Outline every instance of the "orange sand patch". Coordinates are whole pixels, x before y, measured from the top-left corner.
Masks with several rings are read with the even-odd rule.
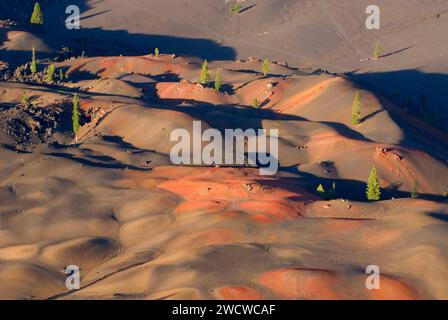
[[[121,57],[102,57],[79,59],[71,65],[69,72],[71,74],[81,71],[87,71],[95,74],[99,74],[103,79],[113,77],[125,73],[134,73],[146,75],[175,74],[181,74],[187,71],[196,69],[196,67],[187,63],[185,59],[181,58],[174,59],[170,56],[159,56],[157,59],[149,56],[131,57],[119,56]]]
[[[202,212],[221,211],[232,206],[249,214],[251,220],[263,223],[270,223],[297,218],[304,210],[304,201],[314,199],[313,195],[309,194],[295,186],[285,184],[280,180],[269,178],[261,178],[252,171],[238,170],[223,168],[213,168],[206,170],[202,169],[202,173],[199,169],[193,174],[187,175],[182,178],[164,181],[157,186],[180,196],[186,200],[176,211],[176,213],[191,212]],[[241,215],[234,212],[231,216],[236,217]],[[298,192],[288,191],[295,188]],[[291,198],[295,198],[295,202],[291,202]]]
[[[306,90],[295,95],[281,104],[278,104],[275,109],[276,109],[281,113],[289,112],[293,109],[298,109],[304,106],[312,101],[316,98],[325,90],[331,85],[337,82],[342,82],[346,80],[338,77],[333,78],[327,79],[312,87]]]
[[[380,279],[380,290],[369,290],[370,295],[370,299],[379,300],[414,300],[419,299],[418,294],[411,288],[402,282],[398,280],[382,275]]]
[[[242,203],[238,206],[245,211],[254,214],[253,219],[257,220],[257,221],[269,223],[277,221],[288,220],[300,217],[304,207],[302,203],[298,206],[297,205],[294,207],[289,205],[284,202],[276,200],[268,200],[266,201],[250,201]]]
[[[260,80],[256,80],[243,87],[237,91],[239,97],[242,104],[248,105],[252,105],[254,99],[258,99],[262,104],[267,100],[272,98],[274,94],[274,89],[267,89],[267,83],[272,80],[268,79],[262,79]]]
[[[227,287],[221,288],[217,290],[217,296],[222,299],[227,300],[260,300],[264,297],[261,293],[254,289],[250,287],[244,286],[234,286],[232,287]]]
[[[210,103],[215,104],[224,104],[229,103],[228,96],[217,93],[212,89],[203,87],[197,84],[186,82],[158,82],[156,86],[157,93],[160,99],[171,99],[192,100]]]
[[[268,288],[281,298],[286,299],[310,299],[329,300],[344,299],[345,296],[336,292],[341,280],[338,277],[327,271],[321,270],[297,269],[281,269],[265,273],[258,277],[257,281],[264,286]]]

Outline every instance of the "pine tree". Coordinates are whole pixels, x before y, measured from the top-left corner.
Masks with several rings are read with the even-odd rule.
[[[52,83],[53,81],[53,77],[55,69],[55,68],[54,64],[50,64],[47,69],[46,79],[45,77],[45,79],[47,83]]]
[[[240,13],[242,8],[240,3],[238,1],[235,5],[234,9],[234,13],[235,12],[239,14]]]
[[[154,53],[154,55],[156,58],[159,57],[160,51],[159,53],[159,48],[155,48]]]
[[[205,60],[202,66],[200,81],[201,84],[206,85],[210,82],[210,76],[208,68],[208,64],[207,60]]]
[[[382,50],[380,45],[379,40],[376,43],[375,49],[374,51],[373,58],[376,60],[380,58],[382,54]]]
[[[21,101],[22,105],[26,106],[29,105],[30,101],[31,101],[31,97],[29,95],[28,91],[25,91],[22,96],[22,100]]]
[[[43,14],[42,14],[40,6],[38,2],[36,2],[34,8],[30,21],[31,25],[32,24],[42,25],[44,21],[43,18]]]
[[[373,166],[370,173],[369,178],[367,183],[366,196],[369,201],[376,201],[380,200],[381,196],[381,192],[380,187],[379,180],[375,166]]]
[[[219,71],[217,71],[215,75],[214,87],[215,91],[219,93],[221,88],[221,75]]]
[[[336,199],[336,184],[337,183],[333,182],[332,187],[328,192],[328,198],[331,199]]]
[[[64,73],[62,69],[63,68],[59,68],[59,79],[60,81],[64,81],[65,77]]]
[[[353,125],[357,125],[360,124],[361,120],[361,114],[360,110],[361,106],[361,96],[358,90],[355,94],[355,95],[352,107],[352,123]]]
[[[319,184],[319,185],[316,190],[316,194],[319,196],[324,197],[326,196],[326,192],[322,184]]]
[[[76,93],[73,98],[72,120],[72,124],[75,141],[76,144],[78,141],[78,134],[80,127],[80,115],[78,107],[78,97]]]
[[[30,70],[33,75],[37,72],[37,65],[36,58],[35,49],[33,46],[32,51],[32,59],[30,67]]]
[[[270,63],[268,59],[264,59],[262,66],[262,71],[265,77],[270,71]]]

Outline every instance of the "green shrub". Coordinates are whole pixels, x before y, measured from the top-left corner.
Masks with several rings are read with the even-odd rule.
[[[382,54],[382,51],[379,41],[377,41],[376,44],[373,55],[373,57],[375,60],[380,58]]]
[[[262,66],[262,71],[264,76],[267,76],[269,74],[270,70],[270,63],[268,59],[264,59]]]
[[[214,88],[216,92],[220,92],[221,86],[221,75],[219,71],[217,71],[215,75]]]
[[[30,67],[30,70],[33,75],[37,72],[37,65],[36,58],[35,49],[33,46],[32,51],[32,59]]]
[[[45,77],[45,79],[47,83],[51,83],[53,82],[53,78],[55,70],[55,68],[54,64],[50,64],[47,69],[46,79]]]
[[[366,192],[366,196],[369,201],[376,201],[380,200],[381,196],[381,193],[379,181],[375,165],[371,169],[371,170],[367,184]]]
[[[43,15],[41,10],[40,5],[37,1],[34,6],[34,8],[33,12],[31,16],[30,23],[33,24],[42,25],[44,21],[43,19]]]
[[[208,63],[207,60],[205,60],[202,66],[201,74],[200,79],[200,83],[204,85],[207,85],[210,81],[210,76],[208,67]]]
[[[325,198],[326,196],[326,192],[322,184],[319,184],[319,185],[316,190],[316,194],[321,197]]]

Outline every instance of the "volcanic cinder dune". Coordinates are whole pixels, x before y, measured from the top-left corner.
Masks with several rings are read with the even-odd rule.
[[[347,24],[356,24],[336,9],[336,1],[244,1],[241,16],[217,18],[229,13],[225,1],[196,1],[203,10],[188,24],[193,5],[186,1],[125,1],[77,2],[84,9],[80,41],[54,28],[53,32],[14,26],[2,26],[0,59],[19,69],[0,82],[0,299],[442,299],[448,299],[448,154],[446,133],[405,111],[402,105],[348,73],[351,48],[339,48],[333,32],[318,19],[332,20],[317,10],[321,4]],[[278,174],[262,176],[258,167],[246,165],[173,165],[169,155],[175,143],[169,139],[174,129],[184,129],[193,135],[193,121],[201,121],[201,129],[278,129]],[[282,55],[271,48],[283,48],[284,53],[297,51],[284,41],[295,30],[291,26],[302,29],[303,41],[325,42],[326,51],[317,53],[311,64],[271,62],[268,75],[261,74],[262,57],[267,56],[281,60],[307,52]],[[125,50],[108,37],[97,44],[84,39],[108,34],[123,37],[122,42],[153,39],[164,50],[161,55],[88,54],[102,49]],[[446,67],[446,44],[439,43],[440,47],[428,48],[432,55],[418,54],[419,60],[408,58],[410,50],[390,57],[401,61],[400,70],[431,60],[436,71],[443,73]],[[429,15],[418,23],[437,33],[431,13],[442,12],[437,23],[447,23],[443,2],[430,1],[430,6],[407,0],[406,11],[414,5],[415,15]],[[203,57],[195,52],[200,49],[211,54],[208,66],[212,80],[219,71],[223,84],[219,93],[210,85],[199,85]],[[376,165],[382,192],[382,201],[368,202],[364,194],[371,166]],[[30,53],[30,46],[35,46],[39,59],[37,76],[30,76],[27,70],[19,80],[21,59]],[[57,44],[83,42],[87,55],[60,58]],[[72,98],[75,92],[79,98],[82,125],[76,142],[71,129]],[[80,266],[81,289],[67,290],[65,268],[71,265]],[[48,26],[55,26],[65,1],[45,2]],[[366,289],[366,267],[376,265],[381,271],[380,289]],[[69,77],[50,83],[41,80],[41,71],[51,63]],[[361,94],[361,124],[352,125],[352,102],[356,92]],[[337,195],[331,201],[315,194],[319,183],[329,190],[335,182]],[[345,35],[367,49],[371,39],[361,41],[363,32]],[[320,70],[337,61],[346,68],[335,73]],[[360,9],[350,1],[337,1],[347,11]],[[136,7],[155,19],[138,21]],[[408,33],[394,26],[390,41]],[[267,44],[256,52],[250,51],[255,40]],[[403,38],[398,47],[417,45]],[[387,1],[389,10],[399,10],[399,6]],[[211,34],[227,39],[219,45]],[[166,38],[143,35],[167,33]],[[252,106],[255,98],[261,103],[259,109]],[[240,58],[249,52],[258,58]],[[305,32],[315,25],[314,36]],[[128,32],[112,32],[113,27]]]

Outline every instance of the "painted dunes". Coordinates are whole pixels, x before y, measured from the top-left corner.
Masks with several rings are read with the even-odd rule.
[[[69,130],[62,130],[25,153],[14,151],[15,139],[6,131],[1,132],[0,167],[0,298],[111,299],[406,299],[447,298],[447,205],[442,196],[448,177],[446,151],[440,141],[419,134],[419,128],[403,126],[375,93],[357,88],[347,80],[331,74],[309,74],[277,64],[272,64],[272,76],[265,77],[258,72],[260,61],[210,63],[212,76],[218,69],[223,79],[222,93],[199,85],[200,63],[194,59],[164,55],[157,57],[98,57],[69,60],[56,66],[70,71],[70,80],[62,88],[16,83],[0,82],[0,102],[3,107],[20,103],[23,92],[28,91],[37,109],[70,108],[66,102],[75,91],[79,94],[84,117],[79,144],[74,144]],[[272,177],[259,177],[257,168],[206,166],[181,167],[170,164],[170,132],[177,127],[191,131],[193,120],[201,120],[204,128],[278,128],[280,137],[279,150],[280,173]],[[365,183],[373,163],[378,169],[386,200],[373,203],[364,202]],[[81,266],[81,290],[70,292],[65,289],[64,267],[73,264]],[[367,291],[365,268],[372,264],[380,265],[383,276],[381,291]],[[361,90],[363,122],[358,126],[350,125],[351,106],[356,90]],[[318,197],[313,193],[319,183],[328,187],[336,181],[339,199],[327,200]],[[416,180],[420,199],[409,198]],[[255,97],[263,101],[259,110],[250,106]]]

